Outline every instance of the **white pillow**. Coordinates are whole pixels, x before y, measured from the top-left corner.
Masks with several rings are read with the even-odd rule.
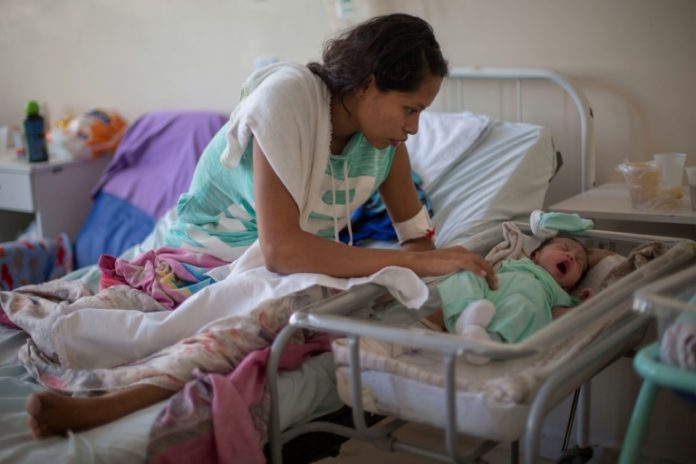
[[[469,112],[436,112],[426,111],[421,114],[418,133],[408,138],[406,144],[410,156],[412,167],[423,179],[422,187],[426,188],[432,183],[436,181],[446,172],[448,168],[462,158],[471,149],[484,138],[490,128],[490,117],[486,115],[476,114]]]
[[[457,244],[476,233],[508,220],[527,219],[532,210],[541,209],[549,183],[556,170],[556,157],[550,133],[541,126],[523,123],[496,122],[492,124],[491,130],[467,155],[450,165],[440,178],[433,182],[425,189],[430,196],[434,213],[433,220],[436,230],[436,243],[438,247]]]
[[[589,269],[581,281],[576,286],[570,294],[579,298],[584,288],[591,288],[594,296],[599,292],[601,284],[612,270],[619,265],[623,264],[627,258],[617,254],[612,254],[605,257]]]

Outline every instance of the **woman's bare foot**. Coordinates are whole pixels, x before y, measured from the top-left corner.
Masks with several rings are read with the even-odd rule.
[[[29,424],[34,438],[41,439],[56,435],[65,435],[68,430],[78,431],[100,425],[96,419],[96,415],[90,403],[92,398],[74,398],[51,392],[44,392],[30,395],[26,403],[26,409],[29,416]]]
[[[29,396],[26,403],[26,409],[29,416],[29,426],[35,439],[41,439],[56,435],[64,435],[69,431],[78,432],[108,423],[167,398],[172,395],[174,391],[150,385],[137,385],[126,389],[100,396],[75,398],[51,392],[36,393]]]

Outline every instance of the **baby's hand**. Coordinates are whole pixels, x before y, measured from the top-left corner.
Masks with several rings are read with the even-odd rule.
[[[588,288],[583,288],[580,292],[579,297],[582,301],[586,301],[588,299],[593,296],[593,292],[592,288],[586,287]]]
[[[556,306],[552,308],[552,319],[557,319],[557,318],[562,316],[569,312],[572,308],[564,306]]]

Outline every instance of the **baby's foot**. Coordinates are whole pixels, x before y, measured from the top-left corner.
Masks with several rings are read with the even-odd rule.
[[[456,332],[461,334],[462,329],[467,326],[472,326],[487,327],[495,315],[496,313],[496,307],[490,300],[484,299],[480,299],[469,303],[459,316],[456,322],[455,329]]]
[[[476,325],[469,325],[461,328],[460,334],[465,338],[477,340],[490,340],[490,337],[484,328]],[[482,355],[470,354],[466,354],[465,359],[470,363],[476,365],[485,365],[490,362],[490,358]]]

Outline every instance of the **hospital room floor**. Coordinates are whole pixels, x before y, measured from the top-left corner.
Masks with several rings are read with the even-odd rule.
[[[442,463],[439,461],[402,452],[392,453],[375,448],[372,444],[366,443],[359,440],[350,440],[343,444],[339,456],[332,458],[326,458],[316,462],[320,464],[369,464],[373,463],[388,464],[417,464]],[[442,449],[443,435],[439,430],[419,424],[410,423],[397,432],[396,436],[406,441],[412,441],[435,450]],[[510,453],[508,445],[501,445],[485,455],[483,459],[487,464],[510,464]],[[555,462],[543,459],[538,462],[544,464]],[[470,443],[462,441],[462,449]],[[472,438],[471,444],[476,443]]]
[[[443,462],[402,452],[388,452],[376,448],[371,444],[356,440],[349,440],[342,445],[340,456],[326,458],[316,462],[320,464],[431,464]],[[441,450],[443,445],[443,434],[438,430],[427,426],[411,423],[396,432],[397,438],[416,443],[434,450]],[[511,461],[509,445],[502,444],[485,455],[480,463],[493,464],[509,464]],[[593,457],[587,464],[615,464],[618,460],[618,451],[595,448]],[[460,443],[463,449],[476,442],[474,438],[469,442],[464,440]],[[539,459],[538,464],[552,464],[557,460]],[[665,461],[657,460],[649,460],[650,464],[661,464]]]

